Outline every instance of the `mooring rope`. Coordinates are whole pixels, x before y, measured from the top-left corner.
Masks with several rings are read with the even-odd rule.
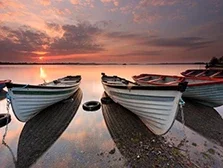
[[[6,136],[8,131],[8,126],[9,118],[8,116],[7,120],[4,134],[3,135],[2,143],[10,152],[11,153],[14,164],[16,165],[16,159],[14,154],[12,150],[9,146],[5,141]],[[6,98],[7,104],[6,105],[7,113],[9,116],[9,112],[11,101],[10,95],[8,93],[6,94]]]
[[[180,108],[181,116],[183,127],[183,132],[184,136],[183,141],[185,145],[185,149],[186,147],[185,151],[190,163],[191,163],[189,152],[189,151],[188,147],[189,149],[187,142],[187,138],[185,128],[185,121],[184,116],[183,107],[185,104],[185,102],[181,97],[179,103]]]
[[[7,102],[6,107],[7,113],[9,116],[9,111],[10,105],[11,103],[9,94],[7,92],[6,96],[6,100]],[[8,128],[9,117],[7,117],[6,125],[4,134],[3,135],[2,144],[5,144],[5,139],[7,134]]]

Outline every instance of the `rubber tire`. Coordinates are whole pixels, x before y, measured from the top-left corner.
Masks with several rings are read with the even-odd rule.
[[[11,115],[6,113],[4,114],[0,114],[0,128],[10,123],[11,121]]]
[[[89,102],[85,102],[82,107],[84,107],[82,108],[86,111],[94,111],[99,110],[101,106],[100,102],[96,101],[87,101]]]
[[[113,103],[113,100],[109,97],[102,97],[101,99],[101,103],[104,104],[109,104]]]

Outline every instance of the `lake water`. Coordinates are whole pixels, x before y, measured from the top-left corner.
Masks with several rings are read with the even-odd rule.
[[[32,167],[122,167],[129,167],[129,157],[123,153],[124,148],[120,148],[114,135],[116,133],[114,128],[108,128],[116,124],[111,124],[106,118],[102,109],[94,112],[87,112],[82,109],[82,104],[87,101],[94,100],[100,101],[104,91],[101,82],[101,72],[111,75],[116,75],[131,80],[131,76],[135,74],[145,73],[149,73],[173,75],[180,75],[181,72],[191,68],[202,68],[201,66],[195,65],[114,65],[110,66],[106,65],[92,66],[87,65],[79,66],[60,66],[56,65],[50,66],[31,66],[27,65],[13,66],[6,65],[0,67],[0,79],[11,79],[14,83],[35,84],[43,83],[43,79],[49,81],[69,75],[81,75],[82,79],[80,87],[81,89],[80,93],[83,98],[79,100],[80,105],[76,112],[64,128],[58,131],[57,137],[43,136],[39,143],[41,144],[33,155]],[[205,131],[201,131],[192,123],[201,122],[203,129],[206,121],[196,121],[196,115],[191,118],[195,121],[190,124],[190,121],[185,120],[185,127],[177,119],[170,131],[164,136],[165,142],[170,144],[170,147],[175,147],[180,150],[182,154],[188,157],[196,164],[200,167],[223,167],[223,134],[219,134],[217,139],[208,136]],[[25,124],[18,121],[15,117],[11,109],[10,112],[12,119],[9,125],[5,141],[6,145],[0,145],[0,167],[15,167],[15,162],[21,159],[18,155],[18,147],[23,135],[22,132],[25,128]],[[216,128],[211,129],[207,128],[207,132],[213,132],[223,124],[222,113],[223,115],[223,107],[221,106],[212,111],[214,114],[207,117],[210,121],[212,116],[218,116],[212,120],[217,123]],[[0,113],[6,113],[6,98],[0,101]],[[204,117],[205,106],[199,106],[200,113],[193,113],[193,111],[187,111],[198,115],[198,119]],[[23,143],[32,144],[32,141],[28,136],[26,140],[23,136]],[[5,126],[0,129],[0,140],[5,132]],[[49,145],[42,151],[42,147],[49,141]],[[26,151],[33,150],[24,148],[24,156]],[[186,143],[182,143],[184,138],[186,138]],[[133,151],[136,155],[138,158],[137,151]],[[189,153],[184,151],[189,149]],[[187,115],[186,110],[184,115]],[[113,133],[110,132],[113,129]]]

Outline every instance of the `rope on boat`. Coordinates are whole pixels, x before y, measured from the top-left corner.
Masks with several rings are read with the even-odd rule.
[[[9,94],[7,92],[6,96],[6,100],[7,102],[6,107],[7,113],[9,116],[9,110],[11,102],[11,98]],[[5,133],[3,135],[2,144],[6,144],[5,141],[6,136],[7,134],[8,128],[8,124],[7,124],[5,128]],[[9,117],[8,119],[7,117],[7,122],[5,123],[8,123]]]
[[[29,85],[27,83],[26,85],[21,88],[25,88]]]
[[[182,106],[186,105],[185,104],[185,102],[182,98],[182,96],[179,101],[179,104],[182,109]]]

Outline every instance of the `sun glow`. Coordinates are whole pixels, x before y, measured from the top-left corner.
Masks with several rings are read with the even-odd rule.
[[[44,69],[41,67],[40,68],[40,78],[44,80],[45,83],[45,79],[47,76]]]
[[[43,60],[45,58],[43,57],[39,57],[39,60]]]

